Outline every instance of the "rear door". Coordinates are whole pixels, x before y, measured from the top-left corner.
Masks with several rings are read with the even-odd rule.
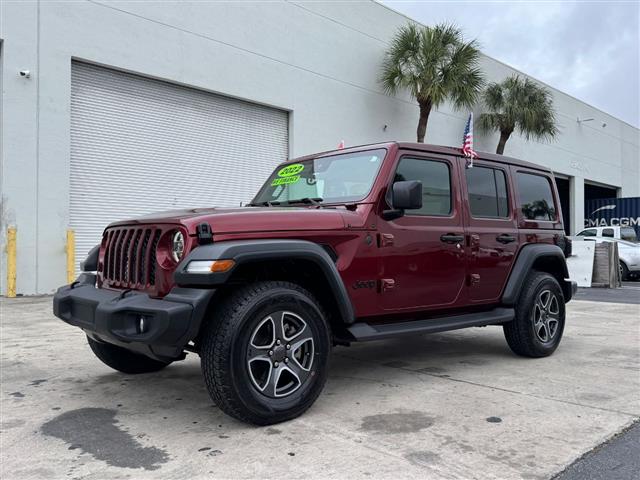
[[[509,169],[500,164],[476,159],[472,168],[465,168],[466,160],[459,159],[463,172],[465,224],[466,228],[468,286],[469,301],[477,303],[492,303],[498,300],[509,273],[519,245],[516,212],[511,200],[513,189],[509,181]]]

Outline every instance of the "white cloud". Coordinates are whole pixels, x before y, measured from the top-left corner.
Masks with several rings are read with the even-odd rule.
[[[617,117],[636,126],[640,126],[640,3],[633,1],[593,1],[571,2],[549,1],[438,1],[418,2],[383,0],[385,4],[427,25],[451,21],[461,27],[467,38],[477,38],[485,53]]]

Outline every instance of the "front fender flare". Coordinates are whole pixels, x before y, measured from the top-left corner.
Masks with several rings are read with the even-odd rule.
[[[355,320],[353,307],[341,277],[334,262],[326,251],[318,244],[302,240],[276,240],[243,240],[214,243],[200,246],[191,251],[181,262],[174,274],[175,283],[180,286],[189,287],[211,288],[225,284],[236,268],[241,265],[266,260],[283,259],[281,260],[302,259],[312,261],[320,268],[330,286],[344,323],[351,324]],[[185,270],[190,261],[199,260],[214,260],[217,259],[231,259],[235,261],[235,265],[229,272],[200,274],[189,273]]]

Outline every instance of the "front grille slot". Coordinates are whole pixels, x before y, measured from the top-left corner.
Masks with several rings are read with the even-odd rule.
[[[103,284],[108,287],[137,289],[145,290],[156,286],[157,268],[156,252],[163,230],[156,227],[116,227],[104,232],[104,256],[101,273]]]

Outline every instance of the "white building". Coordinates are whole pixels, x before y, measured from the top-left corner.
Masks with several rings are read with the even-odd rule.
[[[387,97],[376,82],[387,42],[408,19],[378,3],[295,2],[261,3],[81,1],[67,2],[1,2],[0,35],[2,198],[2,293],[6,292],[6,234],[8,226],[17,228],[17,291],[22,294],[49,293],[66,281],[66,231],[75,230],[78,261],[100,238],[102,228],[111,220],[179,206],[234,205],[249,199],[274,166],[288,157],[334,148],[342,138],[350,145],[389,140],[414,140],[419,108],[408,96]],[[508,142],[505,154],[544,165],[558,173],[573,232],[582,226],[584,194],[594,185],[607,188],[595,194],[614,196],[640,196],[640,138],[639,130],[562,92],[552,90],[562,133],[555,143],[526,142],[514,135]],[[459,145],[468,112],[455,112],[446,106],[431,115],[427,133],[428,143]],[[490,81],[500,80],[515,70],[491,58],[484,58],[482,65]],[[476,135],[477,150],[494,151],[498,136]]]

